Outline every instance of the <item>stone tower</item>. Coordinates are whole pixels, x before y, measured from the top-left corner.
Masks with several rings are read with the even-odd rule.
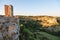
[[[8,17],[12,17],[13,15],[13,6],[11,5],[7,5],[3,6],[5,7],[5,16]]]

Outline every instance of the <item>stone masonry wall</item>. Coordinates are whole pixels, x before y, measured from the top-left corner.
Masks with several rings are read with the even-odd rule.
[[[16,20],[19,20],[13,17],[0,17],[0,40],[20,40],[18,39],[19,37],[19,30],[18,21]]]

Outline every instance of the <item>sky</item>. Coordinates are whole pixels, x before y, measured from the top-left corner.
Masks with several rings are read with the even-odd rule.
[[[56,16],[60,16],[60,0],[0,0],[0,15],[4,15],[4,5],[13,5],[13,11],[14,9],[13,13],[14,11],[14,15],[25,15],[30,16],[28,15],[35,16],[43,15]]]

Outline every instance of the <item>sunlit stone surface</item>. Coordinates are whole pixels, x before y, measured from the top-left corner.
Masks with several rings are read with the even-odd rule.
[[[19,40],[19,28],[17,19],[13,17],[0,17],[0,40]]]

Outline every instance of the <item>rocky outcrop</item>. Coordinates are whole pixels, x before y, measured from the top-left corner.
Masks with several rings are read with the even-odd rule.
[[[17,19],[13,17],[0,17],[0,40],[18,40],[19,36],[19,27],[17,23]]]

